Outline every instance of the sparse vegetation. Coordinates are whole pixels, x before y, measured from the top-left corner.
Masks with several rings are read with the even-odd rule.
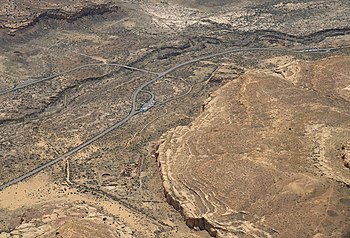
[[[69,165],[65,160],[31,179],[0,192],[0,236],[26,232],[29,228],[38,229],[46,224],[53,228],[44,231],[46,236],[66,236],[65,229],[73,234],[90,232],[94,225],[112,233],[93,233],[98,237],[119,237],[115,227],[130,237],[207,237],[209,233],[189,229],[178,213],[166,203],[158,163],[150,152],[166,132],[178,126],[192,126],[192,122],[206,110],[207,98],[227,83],[237,82],[247,71],[268,70],[282,77],[288,77],[290,71],[279,69],[273,60],[279,57],[311,62],[338,55],[349,55],[349,48],[341,48],[350,44],[349,16],[350,6],[348,0],[295,2],[263,0],[258,3],[253,1],[173,0],[160,1],[128,0],[98,1],[47,1],[6,0],[0,11],[0,91],[37,79],[84,65],[91,65],[1,96],[0,98],[0,184],[15,178],[65,153],[126,116],[130,110],[132,94],[137,87],[153,78],[153,72],[162,72],[178,64],[207,54],[225,51],[232,48],[253,47],[269,47],[277,49],[336,47],[340,48],[326,53],[301,53],[278,51],[244,51],[205,60],[184,66],[146,88],[155,95],[156,105],[150,110],[135,116],[126,124],[79,152],[69,157]],[[205,228],[206,222],[202,217],[187,222],[193,227]],[[123,64],[152,72],[147,73],[109,65],[110,63]],[[323,89],[328,104],[341,99],[333,97],[334,91]],[[55,208],[57,213],[67,215],[62,226],[56,225]],[[228,112],[236,116],[234,120],[241,118],[244,112],[231,107]],[[312,78],[320,71],[310,69],[302,74],[306,78]],[[337,154],[338,161],[346,165],[348,159],[343,151]],[[137,98],[138,108],[150,97],[146,93]],[[310,88],[314,81],[299,81],[304,90]],[[298,125],[291,125],[287,133],[297,133]],[[342,89],[341,100],[348,100],[347,91]],[[317,147],[312,159],[325,164],[317,155]],[[240,217],[229,213],[228,219]],[[245,231],[240,230],[236,232],[244,237]],[[240,105],[247,106],[243,98]],[[266,114],[261,123],[269,119]],[[39,212],[41,204],[45,209]],[[300,101],[296,96],[295,103]],[[241,133],[239,128],[234,132]],[[277,231],[269,230],[271,234]]]

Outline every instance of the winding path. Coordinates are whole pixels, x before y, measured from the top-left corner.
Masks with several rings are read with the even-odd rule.
[[[31,171],[24,174],[0,186],[0,191],[27,178],[28,178],[41,171],[53,165],[88,146],[94,142],[112,131],[128,122],[131,118],[140,113],[141,111],[137,109],[137,105],[136,101],[138,96],[141,91],[148,91],[143,89],[158,80],[184,66],[201,61],[207,59],[216,57],[231,53],[249,51],[273,51],[280,52],[303,53],[327,53],[331,51],[341,49],[339,48],[320,48],[288,49],[266,48],[236,48],[225,51],[211,54],[192,59],[185,62],[179,64],[163,72],[159,73],[155,73],[150,71],[138,69],[136,68],[124,65],[110,64],[138,71],[156,74],[157,76],[139,86],[133,93],[131,98],[132,104],[131,109],[129,113],[125,118],[118,122],[117,122],[110,127],[99,133],[88,140],[55,159],[40,166]],[[73,69],[47,77],[30,82],[11,89],[5,90],[0,92],[0,96],[34,84],[60,76],[60,75],[75,71],[82,68],[99,65],[109,65],[107,64],[91,64],[77,67]]]
[[[60,76],[77,71],[81,69],[88,68],[96,66],[116,66],[127,69],[135,71],[138,71],[151,74],[158,75],[158,73],[142,69],[136,68],[131,66],[113,63],[100,63],[98,64],[88,64],[79,66],[50,76],[42,78],[36,79],[29,79],[21,82],[12,88],[8,88],[0,91],[0,96],[3,95],[10,93],[29,86],[42,82],[53,79]]]

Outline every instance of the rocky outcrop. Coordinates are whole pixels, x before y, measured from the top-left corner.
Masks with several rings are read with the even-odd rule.
[[[48,19],[65,20],[69,22],[88,16],[99,15],[103,15],[101,14],[116,12],[121,9],[117,6],[112,4],[105,3],[99,4],[85,5],[81,4],[73,7],[46,9],[40,10],[37,12],[33,12],[26,16],[25,17],[8,19],[6,20],[0,21],[0,29],[8,30],[12,33],[34,25],[42,20]]]
[[[345,167],[349,169],[350,169],[350,145],[345,145],[347,146],[342,146],[341,151],[342,149],[341,156],[342,161],[343,159],[344,165]]]
[[[276,235],[280,237],[339,237],[347,233],[346,224],[350,216],[347,203],[348,191],[344,185],[349,185],[349,171],[344,168],[343,162],[339,157],[339,150],[344,143],[350,141],[349,90],[349,68],[344,66],[350,64],[350,58],[338,57],[312,62],[275,62],[276,69],[284,71],[280,75],[261,70],[249,72],[234,81],[229,82],[215,93],[207,103],[202,114],[189,126],[175,128],[164,135],[155,155],[159,163],[167,202],[181,213],[189,227],[206,230],[214,237],[272,237]]]
[[[0,237],[61,237],[85,237],[89,236],[100,237],[111,237],[115,238],[120,237],[126,238],[127,237],[132,237],[133,231],[116,218],[102,213],[96,208],[87,204],[74,203],[72,204],[45,205],[41,207],[41,212],[44,214],[40,217],[37,213],[41,213],[39,211],[35,212],[35,210],[26,212],[23,216],[39,216],[31,219],[30,221],[26,221],[26,219],[22,218],[23,222],[10,232],[0,232]]]

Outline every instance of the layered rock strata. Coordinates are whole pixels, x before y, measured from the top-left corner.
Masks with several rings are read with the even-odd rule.
[[[206,230],[214,237],[341,237],[349,233],[350,199],[349,185],[350,171],[344,164],[344,147],[350,140],[350,67],[350,57],[335,57],[313,62],[300,62],[293,59],[289,62],[275,61],[275,73],[261,70],[248,72],[237,80],[228,83],[211,96],[204,108],[204,112],[189,126],[183,126],[172,129],[164,136],[157,152],[167,201],[183,215],[188,226]]]

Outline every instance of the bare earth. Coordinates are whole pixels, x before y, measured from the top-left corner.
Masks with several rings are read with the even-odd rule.
[[[300,1],[278,0],[54,0],[0,0],[0,238],[61,237],[67,238],[86,237],[186,238],[215,237],[350,238],[350,0],[316,0]],[[75,153],[40,172],[14,184],[10,182],[52,161],[126,118],[133,103],[139,110],[154,94],[155,105],[148,110],[140,112],[124,124]],[[131,98],[139,87],[170,69],[182,66],[159,78],[139,92],[134,103]],[[206,55],[216,56],[192,62]]]
[[[338,237],[350,231],[349,223],[350,211],[350,191],[344,188],[350,185],[350,169],[346,167],[343,154],[349,151],[350,131],[349,91],[350,79],[350,57],[335,57],[314,62],[294,61],[290,59],[273,59],[278,74],[264,70],[253,70],[236,80],[227,84],[213,94],[206,105],[203,113],[189,126],[175,128],[166,134],[158,150],[158,157],[168,202],[181,212],[190,228],[197,226],[219,237],[273,237]]]

